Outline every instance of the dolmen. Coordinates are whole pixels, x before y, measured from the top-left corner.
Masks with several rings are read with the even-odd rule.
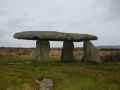
[[[50,45],[49,41],[63,41],[63,46],[62,50],[61,61],[64,62],[74,61],[73,50],[74,50],[74,46],[73,42],[81,42],[81,40],[84,44],[83,47],[84,53],[83,57],[81,61],[84,62],[91,62],[100,63],[101,61],[99,57],[97,48],[89,41],[92,40],[97,40],[97,36],[86,34],[70,33],[59,32],[53,31],[27,31],[23,32],[19,32],[14,34],[14,37],[18,39],[32,40],[36,40],[36,47],[33,52],[33,58],[38,61],[41,62],[49,62],[50,59],[49,58]]]

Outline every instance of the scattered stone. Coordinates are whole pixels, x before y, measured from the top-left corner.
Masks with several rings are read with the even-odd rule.
[[[53,81],[51,79],[45,78],[42,80],[36,80],[36,83],[39,84],[39,90],[53,90]]]

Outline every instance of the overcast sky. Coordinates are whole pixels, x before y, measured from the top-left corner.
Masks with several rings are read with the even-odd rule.
[[[94,41],[96,45],[120,45],[120,0],[0,0],[0,46],[10,46],[19,45],[17,46],[23,45],[27,45],[26,41],[17,40],[13,38],[13,34],[16,32],[23,31],[43,31],[41,30],[60,31],[68,32],[83,33],[94,34],[98,36],[99,37],[98,41]],[[35,42],[27,41],[30,45],[28,46],[33,46]]]

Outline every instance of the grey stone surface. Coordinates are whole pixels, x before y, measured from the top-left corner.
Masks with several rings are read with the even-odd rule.
[[[100,58],[98,54],[99,52],[97,48],[89,41],[87,40],[88,41],[84,41],[84,52],[83,61],[86,62],[90,62],[101,63],[101,62]]]
[[[62,54],[61,58],[62,62],[68,62],[73,60],[74,58],[73,59],[73,54],[74,46],[72,41],[64,41],[63,44]]]
[[[55,31],[27,31],[25,32],[20,32],[15,34],[14,37],[18,39],[22,39],[33,40],[46,40],[59,41],[70,40],[78,42],[78,41],[89,40],[97,40],[97,36],[86,34],[72,33],[57,32]]]
[[[43,40],[37,40],[36,43],[36,47],[34,51],[33,52],[33,59],[38,60],[40,62],[46,62],[50,60],[49,57],[49,52],[50,46],[49,41]]]
[[[36,83],[39,84],[39,90],[53,90],[53,80],[45,78],[44,79],[40,81],[38,80],[36,80]]]

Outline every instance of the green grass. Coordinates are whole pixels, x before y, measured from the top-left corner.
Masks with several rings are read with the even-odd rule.
[[[10,60],[12,61],[6,60],[0,60],[0,90],[38,90],[34,88],[37,88],[38,86],[35,82],[36,79],[43,78],[49,78],[53,80],[54,82],[54,90],[120,90],[120,63],[115,63],[97,64],[87,64],[83,63],[83,64],[77,62],[71,63],[62,63],[58,62],[50,63],[34,64],[30,61],[18,60]]]

